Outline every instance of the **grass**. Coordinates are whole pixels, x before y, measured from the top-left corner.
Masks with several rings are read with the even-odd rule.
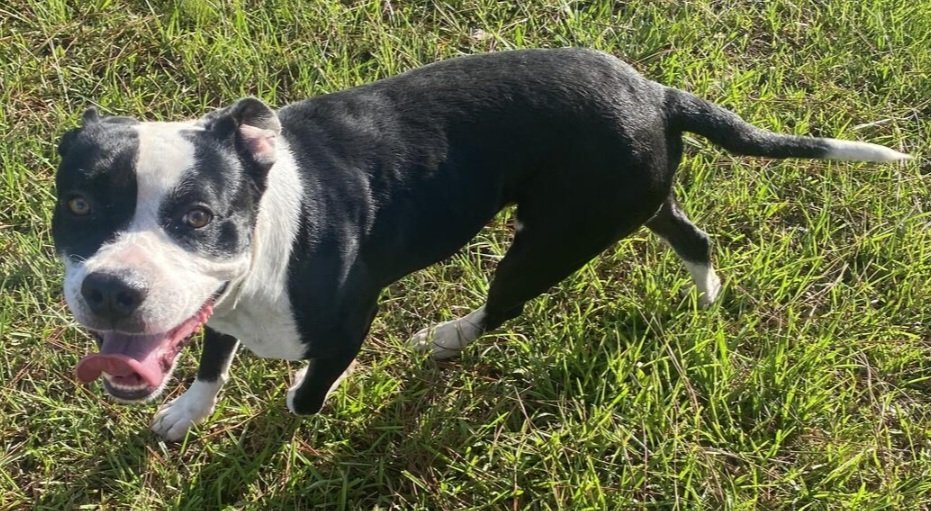
[[[0,6],[0,470],[0,509],[722,509],[931,509],[931,203],[928,153],[931,136],[931,3],[920,1],[671,0],[498,2],[490,0],[427,2],[405,0],[233,1],[12,0]],[[451,260],[413,275],[388,289],[357,370],[318,416],[301,421],[287,414],[283,399],[292,365],[241,354],[216,414],[180,444],[163,444],[146,429],[156,404],[127,408],[106,401],[97,387],[77,385],[70,370],[92,343],[73,323],[60,298],[61,271],[53,256],[49,230],[56,139],[92,103],[107,112],[154,119],[188,118],[251,93],[278,104],[371,81],[445,57],[508,48],[570,45],[595,47],[621,56],[651,78],[689,90],[728,106],[758,125],[785,132],[836,136],[882,143],[920,156],[905,166],[738,159],[693,138],[678,176],[678,193],[693,219],[713,236],[715,259],[726,284],[722,302],[700,311],[687,274],[671,252],[644,231],[618,244],[528,308],[525,315],[472,346],[459,361],[437,364],[410,353],[403,341],[424,325],[459,315],[482,303],[488,275],[510,239],[507,212]],[[167,397],[178,395],[194,376],[195,348],[187,352]]]

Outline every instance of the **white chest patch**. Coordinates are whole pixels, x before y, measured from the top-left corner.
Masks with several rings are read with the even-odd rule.
[[[304,358],[306,347],[300,340],[300,335],[291,313],[289,304],[277,305],[258,301],[251,304],[241,303],[229,313],[222,315],[216,314],[207,322],[210,327],[239,339],[242,345],[259,357],[272,359],[299,360]]]
[[[242,280],[230,284],[236,287],[229,297],[219,304],[208,323],[214,329],[238,338],[241,344],[258,356],[265,358],[295,360],[304,359],[307,346],[302,340],[294,318],[288,294],[288,267],[293,243],[299,228],[300,201],[302,196],[302,185],[298,175],[294,159],[285,141],[281,140],[277,149],[277,159],[268,176],[268,187],[261,201],[253,244],[253,260],[248,274]]]

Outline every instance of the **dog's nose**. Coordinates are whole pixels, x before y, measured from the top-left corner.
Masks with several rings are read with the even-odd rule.
[[[81,293],[92,312],[99,317],[113,321],[122,319],[133,313],[139,306],[145,298],[147,289],[128,283],[116,275],[99,272],[95,272],[86,276],[81,287]]]

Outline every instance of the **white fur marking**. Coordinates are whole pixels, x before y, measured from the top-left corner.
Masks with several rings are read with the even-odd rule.
[[[451,358],[457,355],[470,343],[479,337],[482,333],[482,325],[485,314],[484,306],[479,308],[462,318],[445,322],[434,326],[425,328],[413,335],[409,342],[417,351],[430,351],[433,359],[440,360]]]
[[[215,312],[207,324],[217,330],[235,337],[247,348],[258,356],[266,358],[297,360],[305,358],[306,345],[302,343],[293,315],[288,292],[288,265],[294,240],[299,228],[300,201],[303,194],[302,185],[294,158],[284,138],[280,137],[277,144],[277,158],[268,175],[268,186],[260,202],[250,268],[243,278],[233,282],[228,296],[215,306]]]
[[[906,160],[911,159],[911,156],[880,145],[863,142],[858,142],[834,139],[825,139],[829,146],[829,150],[825,158],[828,159],[850,161],[887,162]]]
[[[704,307],[710,306],[716,300],[721,288],[721,282],[714,269],[711,265],[696,263],[685,260],[682,261],[689,272],[699,291],[699,303]]]
[[[294,403],[296,392],[302,383],[306,374],[307,366],[305,366],[294,373],[293,382],[287,393],[286,400],[286,404],[289,411],[296,414]]]
[[[213,413],[217,399],[217,395],[226,377],[210,382],[197,379],[194,383],[184,394],[162,406],[153,418],[151,429],[166,440],[173,441],[181,440],[192,426],[201,422]]]

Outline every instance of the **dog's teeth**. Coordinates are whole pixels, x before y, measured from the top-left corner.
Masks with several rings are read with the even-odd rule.
[[[103,372],[102,375],[109,385],[115,389],[125,391],[136,391],[143,390],[148,387],[144,384],[136,385],[128,385],[122,384],[115,382],[110,374]]]

